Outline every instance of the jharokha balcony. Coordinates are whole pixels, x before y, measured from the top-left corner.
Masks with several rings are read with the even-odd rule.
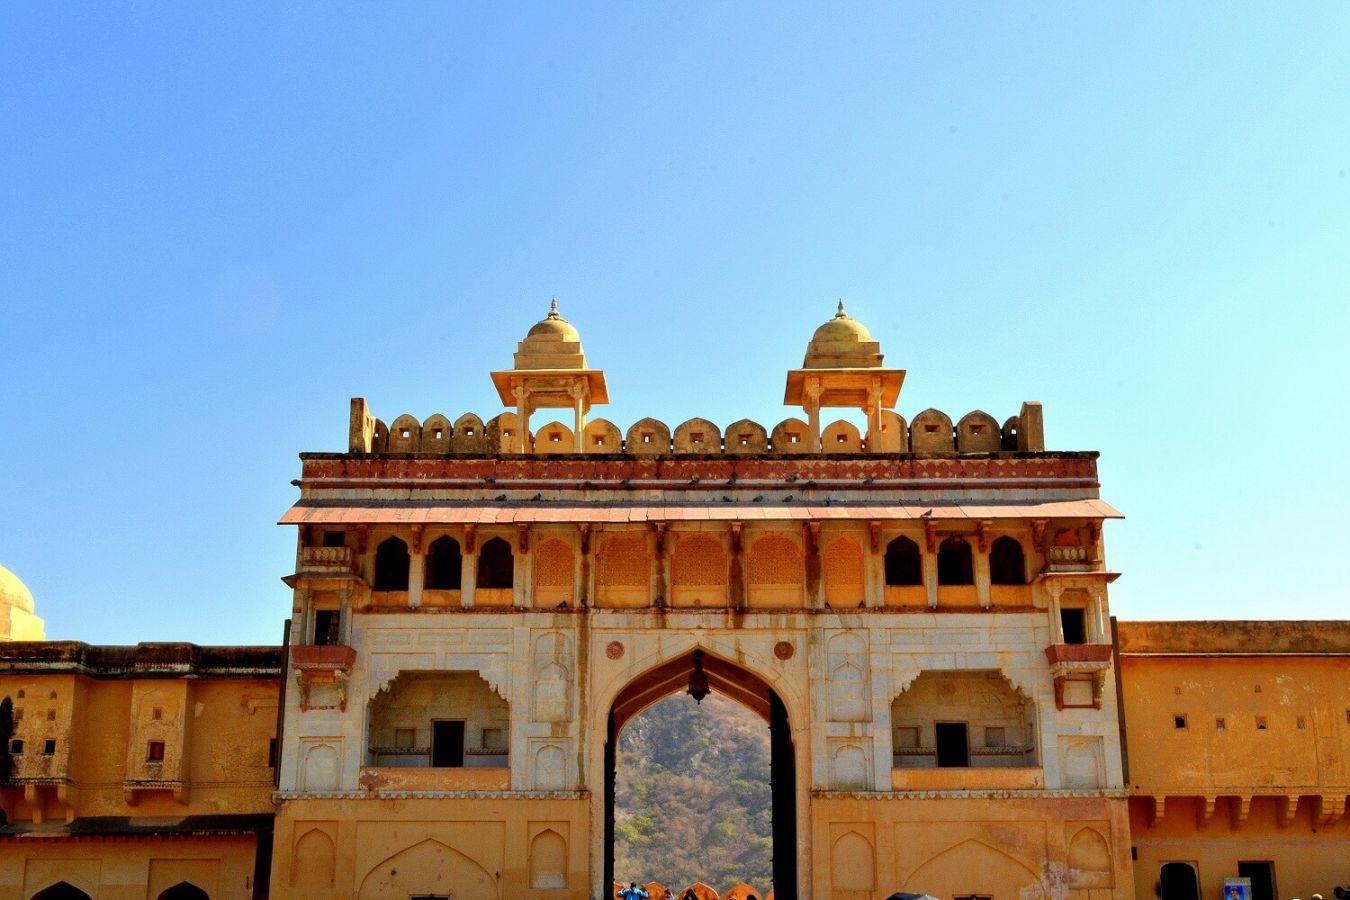
[[[1054,682],[1057,708],[1101,708],[1103,680],[1112,667],[1113,649],[1112,644],[1098,643],[1057,643],[1046,647],[1045,652]]]
[[[295,645],[290,648],[290,659],[298,675],[301,710],[335,708],[345,711],[347,700],[347,680],[356,660],[357,652],[353,647],[339,644]]]

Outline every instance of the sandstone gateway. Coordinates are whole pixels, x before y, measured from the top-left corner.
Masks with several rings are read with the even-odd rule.
[[[1250,900],[1302,897],[1350,881],[1350,623],[1114,623],[1102,523],[1119,514],[1099,498],[1095,453],[1046,451],[1041,406],[952,417],[930,408],[907,421],[895,412],[905,372],[884,367],[879,344],[842,309],[811,338],[802,367],[787,372],[785,402],[795,413],[778,424],[639,421],[625,431],[591,413],[609,400],[605,374],[588,366],[577,331],[553,309],[521,342],[512,367],[491,374],[507,413],[381,420],[353,399],[348,452],[303,454],[299,501],[281,520],[299,531],[289,640],[285,647],[103,646],[45,640],[28,590],[6,571],[1,581],[0,722],[10,753],[0,789],[0,898],[595,898],[611,895],[616,735],[635,714],[672,693],[718,691],[762,717],[771,737],[774,862],[774,897],[879,900],[897,890],[927,891],[944,900],[1220,898],[1226,877],[1250,878]],[[699,900],[745,897],[747,886],[697,885]],[[837,409],[863,412],[865,428],[827,418]]]

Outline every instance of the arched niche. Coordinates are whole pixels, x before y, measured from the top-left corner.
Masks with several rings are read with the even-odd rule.
[[[741,419],[728,426],[724,433],[724,443],[726,452],[736,454],[760,454],[768,451],[768,434],[763,425],[748,419]]]
[[[976,410],[965,415],[956,425],[956,441],[958,453],[973,453],[996,452],[1000,450],[1002,441],[1001,430],[996,420],[990,415],[982,411]]]
[[[652,418],[643,418],[630,427],[626,435],[624,448],[627,453],[637,455],[659,455],[669,453],[671,448],[671,433],[669,427],[659,420]]]
[[[673,451],[677,454],[709,454],[722,452],[722,443],[721,432],[717,425],[706,419],[694,418],[682,423],[676,427],[673,437]]]
[[[807,423],[797,418],[788,418],[775,426],[772,431],[771,438],[772,451],[776,453],[801,454],[813,452],[812,442],[810,436],[811,432]]]
[[[388,453],[419,453],[421,442],[421,423],[414,417],[408,414],[402,414],[396,418],[390,426],[388,442]]]
[[[926,453],[949,454],[955,450],[952,420],[943,412],[930,408],[916,415],[911,422],[909,430],[911,453]]]

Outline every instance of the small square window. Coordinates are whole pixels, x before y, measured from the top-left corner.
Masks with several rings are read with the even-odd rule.
[[[1258,730],[1267,730],[1268,728],[1267,718],[1264,716],[1257,716],[1255,720],[1256,728]]]
[[[43,755],[51,756],[55,754],[56,750],[56,741],[53,739],[44,740],[43,749]]]
[[[1226,730],[1226,721],[1224,717],[1216,717],[1215,722],[1216,731],[1222,732]]]
[[[163,716],[162,708],[158,707],[154,707],[152,710],[152,719],[157,721],[162,720]]]
[[[562,441],[562,436],[560,432],[551,432],[548,436],[548,440],[553,443],[557,443]]]
[[[1303,716],[1298,716],[1296,719],[1296,726],[1298,730],[1306,730],[1306,718]]]
[[[788,443],[795,444],[800,442],[800,435],[794,432],[787,435]]]
[[[406,439],[410,438],[410,430],[404,428],[401,432],[401,438]]]
[[[690,440],[692,444],[701,444],[704,439],[704,434],[700,432],[690,433]]]
[[[152,763],[158,763],[163,762],[165,751],[165,743],[162,741],[149,741],[147,747],[146,761]]]
[[[1185,715],[1174,715],[1174,728],[1178,730],[1183,730],[1187,728],[1187,719]]]
[[[598,447],[605,445],[605,437],[598,435],[594,437],[594,445]]]
[[[641,442],[644,444],[649,444],[653,443],[654,435],[650,432],[643,432],[641,436]]]
[[[11,755],[22,755],[24,752],[24,741],[21,739],[13,739],[10,743],[9,751]]]
[[[442,429],[436,428],[433,433],[434,440],[441,440],[443,436]]]

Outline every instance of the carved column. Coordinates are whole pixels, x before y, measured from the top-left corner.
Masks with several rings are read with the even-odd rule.
[[[584,379],[571,385],[570,393],[573,399],[574,413],[574,438],[577,452],[584,453],[588,452],[583,432],[586,424],[585,415],[585,402],[588,392],[588,384]]]
[[[938,593],[937,536],[935,527],[931,518],[924,519],[925,541],[921,558],[923,582],[926,591],[929,608],[938,608]]]
[[[976,552],[973,561],[973,572],[979,605],[983,608],[990,608],[992,604],[991,595],[991,579],[989,553],[989,545],[986,528],[990,523],[981,521],[978,526],[975,534],[976,540]]]
[[[808,430],[810,434],[811,450],[814,454],[821,452],[821,438],[820,405],[821,387],[818,377],[808,377],[805,386],[804,406],[808,419]]]
[[[1061,596],[1062,590],[1053,579],[1048,579],[1052,582],[1048,585],[1050,626],[1050,644],[1057,644],[1063,643],[1063,638],[1061,608]]]
[[[532,605],[533,569],[533,556],[530,552],[530,530],[528,525],[517,525],[517,553],[514,560],[513,587],[513,605],[519,608]]]
[[[868,448],[868,453],[876,453],[881,451],[881,403],[882,389],[880,379],[874,376],[869,389],[869,402],[867,407],[863,410],[867,416],[868,430],[867,434]]]
[[[408,607],[414,609],[419,608],[421,604],[425,578],[425,557],[423,553],[423,528],[419,524],[412,527],[410,546],[410,558],[408,588]]]
[[[476,533],[473,526],[468,526],[465,530],[463,549],[461,560],[461,604],[463,608],[470,608],[474,607],[477,575]]]
[[[731,522],[730,527],[730,541],[728,595],[729,606],[734,609],[743,609],[748,605],[747,600],[742,554],[742,532],[743,522]]]
[[[526,387],[518,385],[513,390],[517,405],[517,433],[515,437],[515,452],[523,455],[527,452],[530,429],[529,425],[532,410],[529,401],[529,393]]]

